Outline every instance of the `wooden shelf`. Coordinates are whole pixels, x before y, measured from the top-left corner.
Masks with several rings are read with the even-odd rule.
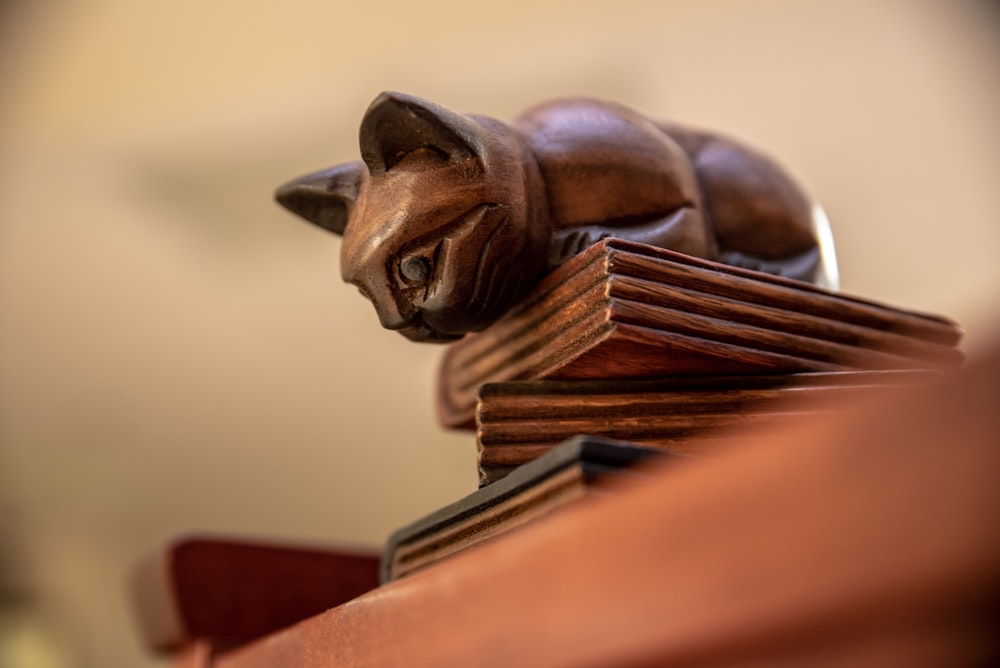
[[[850,416],[825,416],[783,425],[778,431],[731,433],[725,453],[713,459],[675,463],[650,470],[651,477],[622,486],[604,498],[586,500],[370,592],[336,608],[213,659],[218,668],[363,665],[432,666],[804,666],[983,666],[999,657],[994,634],[1000,590],[1000,415],[1000,355],[927,388],[860,393]]]

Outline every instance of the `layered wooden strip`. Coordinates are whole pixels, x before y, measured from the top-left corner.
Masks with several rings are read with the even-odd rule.
[[[493,326],[452,345],[445,356],[439,380],[439,416],[446,426],[472,428],[477,389],[485,383],[517,380],[640,377],[679,375],[957,367],[963,356],[955,347],[962,333],[955,324],[943,318],[916,313],[826,291],[812,285],[719,264],[631,242],[607,238],[546,277],[526,301]]]
[[[557,446],[538,459],[518,468],[499,483],[479,490],[393,533],[388,540],[382,560],[381,575],[383,582],[394,580],[474,545],[509,531],[592,493],[603,479],[620,475],[633,464],[662,452],[629,444],[587,436],[571,439]]]
[[[940,377],[940,372],[927,370],[900,370],[896,371],[858,371],[777,375],[715,376],[573,381],[517,381],[487,384],[481,388],[477,411],[477,433],[481,484],[493,483],[512,469],[542,455],[557,444],[577,434],[589,434],[695,454],[705,454],[713,441],[689,439],[714,430],[752,424],[776,423],[797,415],[833,411],[853,393],[861,389],[901,387]]]
[[[622,252],[612,254],[609,260],[609,273],[633,276],[690,288],[703,293],[739,299],[752,291],[758,304],[836,320],[853,322],[866,327],[894,332],[951,347],[957,344],[961,337],[961,332],[952,321],[941,316],[921,313],[890,306],[853,296],[840,294],[806,283],[696,258],[671,251],[620,240],[608,240],[609,246]]]

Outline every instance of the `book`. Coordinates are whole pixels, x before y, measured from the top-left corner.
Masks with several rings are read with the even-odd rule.
[[[773,423],[797,416],[834,410],[857,390],[903,387],[941,378],[937,370],[887,370],[729,376],[680,376],[646,379],[512,381],[486,384],[480,389],[476,417],[480,485],[494,483],[512,470],[539,456],[573,435],[584,434],[618,439],[650,447],[667,448],[675,452],[710,455],[714,440],[702,437],[714,430],[742,425]]]
[[[960,366],[963,356],[956,346],[962,334],[958,326],[946,318],[918,313],[828,291],[810,284],[726,265],[620,239],[604,239],[549,274],[522,303],[489,328],[450,345],[444,357],[438,383],[438,411],[441,422],[448,427],[473,428],[478,389],[486,383],[518,380],[652,377],[680,375],[726,375],[756,373],[792,373],[873,369],[945,368]]]
[[[380,573],[382,583],[394,580],[474,545],[509,531],[585,496],[600,493],[606,479],[625,476],[631,466],[650,457],[668,454],[664,451],[597,437],[579,436],[558,445],[539,458],[514,470],[500,481],[485,487],[393,533],[388,540],[382,559]]]

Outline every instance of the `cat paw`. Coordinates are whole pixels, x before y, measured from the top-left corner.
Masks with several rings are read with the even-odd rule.
[[[550,250],[550,263],[554,265],[561,264],[601,240],[610,237],[610,233],[595,226],[589,226],[570,229],[560,232],[554,238]]]

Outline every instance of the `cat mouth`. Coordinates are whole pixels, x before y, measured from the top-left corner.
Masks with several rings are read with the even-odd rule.
[[[397,331],[408,339],[415,342],[438,343],[443,343],[452,342],[461,338],[463,334],[448,334],[439,332],[431,328],[421,321],[402,328]]]

